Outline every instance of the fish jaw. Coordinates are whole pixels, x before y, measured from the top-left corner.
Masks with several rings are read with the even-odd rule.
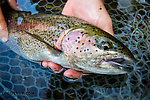
[[[103,58],[97,57],[93,59],[91,59],[91,65],[96,66],[97,68],[95,71],[95,73],[108,74],[112,75],[123,74],[129,73],[133,71],[134,70],[133,66],[131,66],[133,62],[133,60],[129,59],[130,58],[124,56],[120,56],[114,55],[116,57],[107,58]]]
[[[112,57],[108,58],[100,56],[94,57],[90,59],[86,60],[88,59],[80,59],[73,57],[75,58],[71,60],[75,61],[73,62],[75,66],[77,66],[81,69],[82,69],[83,72],[88,73],[104,74],[111,75],[126,74],[132,72],[134,69],[133,65],[132,67],[133,60],[132,60],[127,57],[123,56],[119,56],[115,55],[115,57]]]

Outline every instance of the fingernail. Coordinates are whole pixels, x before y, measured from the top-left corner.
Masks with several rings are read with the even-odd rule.
[[[6,37],[2,37],[1,41],[2,40],[4,42],[6,42],[8,39]]]

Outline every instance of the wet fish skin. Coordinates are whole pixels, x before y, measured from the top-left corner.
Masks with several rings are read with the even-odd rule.
[[[22,54],[22,55],[31,60],[36,61],[41,61],[45,60],[52,61],[61,65],[64,67],[70,68],[81,71],[90,73],[105,74],[122,74],[131,72],[134,69],[130,66],[126,66],[128,64],[135,60],[135,59],[130,50],[122,43],[117,39],[108,33],[92,25],[85,21],[72,17],[61,15],[38,14],[36,15],[31,15],[27,17],[23,17],[23,19],[19,21],[18,20],[19,16],[14,18],[14,15],[11,20],[8,27],[10,40],[14,38],[18,39],[17,40],[16,42]],[[119,59],[116,63],[114,59]]]

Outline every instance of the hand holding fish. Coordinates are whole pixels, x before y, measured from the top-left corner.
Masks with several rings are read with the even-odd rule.
[[[18,37],[16,45],[20,46],[22,54],[29,59],[35,61],[43,61],[42,64],[44,67],[48,67],[55,72],[60,72],[64,69],[60,65],[66,68],[72,68],[64,71],[64,76],[75,79],[80,78],[85,75],[86,72],[90,73],[107,74],[120,74],[127,73],[132,71],[132,67],[128,66],[125,64],[135,59],[134,58],[129,49],[113,36],[112,23],[111,19],[105,8],[102,0],[95,0],[93,3],[93,0],[88,0],[88,2],[85,0],[68,0],[61,14],[67,15],[68,16],[46,15],[35,15],[24,18],[22,22],[19,24],[16,19],[12,19],[9,24],[8,29],[9,33],[10,33],[9,37]],[[75,17],[80,18],[80,19],[73,18]],[[73,17],[66,17],[71,16]]]
[[[113,35],[112,21],[104,5],[103,0],[87,0],[89,1],[85,0],[68,0],[62,12],[62,14],[69,16],[71,16],[79,18],[89,22],[90,23],[104,30],[112,35]],[[83,72],[76,71],[72,69],[69,69],[64,72],[64,74],[65,76],[71,78],[79,78],[87,74],[81,73]],[[59,65],[52,62],[44,61],[43,61],[42,65],[45,67],[50,67],[54,72],[58,72],[61,71],[62,67]]]

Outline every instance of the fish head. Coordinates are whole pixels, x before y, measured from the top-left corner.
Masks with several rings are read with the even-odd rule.
[[[92,47],[91,48],[95,49],[96,52],[92,55],[90,61],[88,62],[92,63],[90,64],[98,67],[100,71],[103,71],[100,73],[107,74],[123,74],[128,73],[133,71],[133,66],[131,66],[132,62],[136,60],[135,59],[133,55],[129,49],[121,42],[115,38],[101,37],[97,38],[99,39],[95,39],[96,44],[96,48]]]
[[[135,59],[133,55],[129,49],[121,42],[116,38],[108,33],[102,30],[92,31],[80,29],[79,29],[71,32],[72,36],[75,33],[74,38],[79,38],[79,39],[76,39],[76,43],[71,42],[73,47],[72,46],[73,50],[69,50],[73,52],[69,55],[73,55],[72,58],[73,61],[74,59],[74,63],[75,65],[83,70],[94,73],[103,74],[108,74],[112,75],[123,74],[127,73],[132,72],[134,68],[131,65],[132,62],[136,60]],[[80,36],[80,38],[78,37]],[[67,43],[69,43],[68,41]]]

